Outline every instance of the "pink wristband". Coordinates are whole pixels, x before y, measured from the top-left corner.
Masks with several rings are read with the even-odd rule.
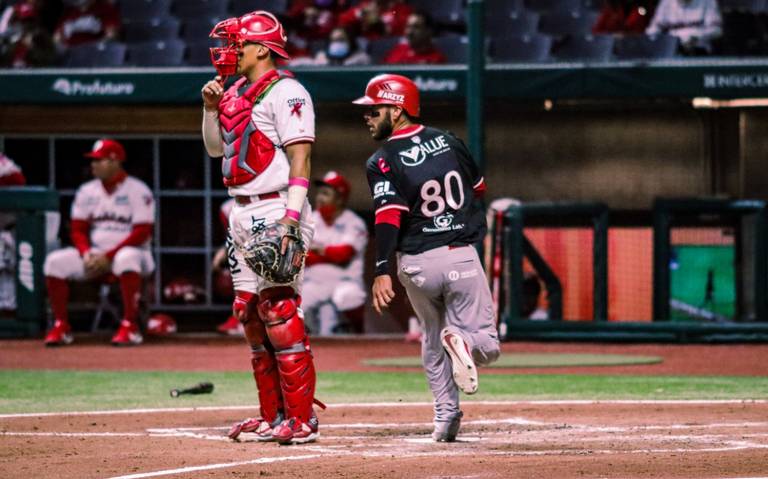
[[[308,179],[303,177],[293,177],[295,178],[290,178],[288,184],[290,186],[298,186],[303,187],[308,189],[310,185],[310,183]]]
[[[285,214],[285,216],[293,219],[297,221],[301,220],[300,219],[300,212],[297,211],[292,209],[286,209]]]

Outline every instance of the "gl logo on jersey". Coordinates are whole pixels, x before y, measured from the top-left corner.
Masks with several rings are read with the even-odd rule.
[[[395,193],[390,188],[392,184],[388,181],[381,181],[376,183],[375,184],[373,189],[374,195],[374,199],[384,196],[394,195]]]
[[[450,150],[450,146],[447,144],[444,134],[426,141],[420,142],[408,149],[399,152],[401,162],[406,166],[416,166],[420,164],[426,159],[428,155],[432,156],[436,156]]]

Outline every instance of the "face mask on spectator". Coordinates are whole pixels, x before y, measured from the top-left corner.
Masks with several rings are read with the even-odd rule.
[[[327,53],[329,57],[336,58],[345,58],[350,52],[350,47],[348,43],[344,41],[334,41],[329,44]]]

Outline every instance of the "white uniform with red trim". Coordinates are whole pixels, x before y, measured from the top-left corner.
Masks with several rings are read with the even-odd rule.
[[[154,224],[155,202],[151,191],[145,183],[135,177],[127,176],[111,194],[106,191],[100,180],[94,179],[82,185],[77,191],[71,212],[71,219],[86,221],[90,224],[90,243],[93,252],[105,253],[115,247],[129,235],[135,224]],[[155,263],[152,255],[151,239],[139,246],[126,246],[121,248],[114,257],[112,265],[112,274],[119,275],[127,271],[137,272],[142,275],[147,275],[154,271]],[[77,248],[70,247],[54,251],[47,256],[44,268],[45,275],[65,279],[85,279],[84,263]]]
[[[325,304],[331,304],[336,312],[351,310],[364,304],[367,296],[363,275],[363,259],[368,240],[368,232],[364,221],[349,209],[345,209],[332,224],[328,225],[316,211],[312,214],[315,225],[315,234],[311,248],[320,249],[334,245],[351,245],[356,251],[350,262],[345,266],[329,263],[319,263],[306,268],[304,282],[302,288],[302,307],[306,316],[306,321],[311,330],[322,335],[331,335],[338,321],[336,314],[320,314],[319,309]]]
[[[241,245],[266,225],[280,220],[285,215],[290,165],[284,149],[291,144],[315,141],[315,116],[311,97],[305,88],[294,78],[281,78],[252,110],[251,119],[257,129],[269,138],[276,147],[274,158],[268,167],[249,183],[228,188],[230,196],[252,196],[251,203],[243,205],[234,203],[229,218],[229,233],[235,245],[228,253],[237,260],[237,267],[232,270],[235,290],[257,293],[275,285],[265,280],[246,267],[244,260],[236,245]],[[217,121],[212,121],[206,116],[204,123],[204,135],[209,155],[214,157],[218,151],[223,151],[223,142]],[[303,240],[308,246],[312,240],[314,228],[309,202],[305,200],[300,219],[300,226]],[[278,191],[280,197],[269,199],[261,199],[257,196]],[[300,276],[292,286],[296,289],[301,280]]]

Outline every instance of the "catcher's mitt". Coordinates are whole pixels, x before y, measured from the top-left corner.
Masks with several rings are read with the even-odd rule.
[[[286,225],[281,223],[274,223],[267,226],[243,244],[240,249],[249,268],[258,275],[271,282],[278,284],[288,284],[294,282],[304,263],[306,251],[299,228],[295,226]],[[285,237],[290,238],[285,254],[281,254],[281,245]]]

